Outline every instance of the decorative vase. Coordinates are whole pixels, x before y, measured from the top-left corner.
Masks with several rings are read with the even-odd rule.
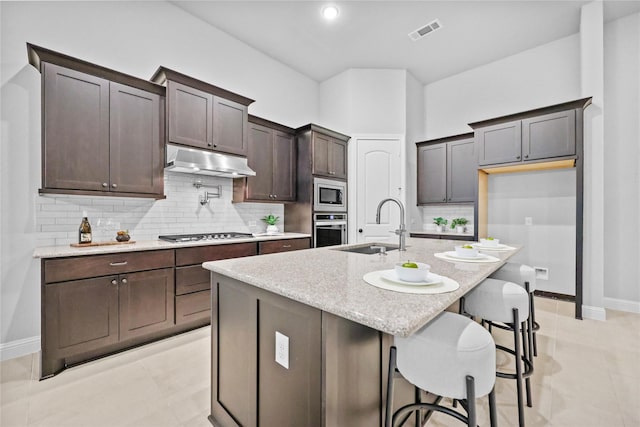
[[[275,234],[279,232],[279,230],[277,226],[275,225],[268,225],[266,229],[267,234]]]
[[[442,224],[444,225],[437,225],[436,228],[437,226],[437,231],[442,232],[442,233],[446,232],[446,225]]]
[[[465,231],[465,226],[463,225],[456,225],[456,229],[455,227],[457,233],[464,233]]]

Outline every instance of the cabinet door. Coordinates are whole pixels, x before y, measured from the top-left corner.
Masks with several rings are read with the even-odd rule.
[[[222,98],[216,96],[214,99],[214,114],[213,119],[214,123],[213,150],[232,154],[247,156],[248,152],[248,110],[247,106]]]
[[[467,140],[453,141],[447,143],[447,202],[473,202],[475,199],[477,171],[477,163],[474,139],[472,138]]]
[[[277,131],[273,131],[273,191],[274,199],[280,201],[296,201],[296,162],[295,139],[294,135],[288,133]]]
[[[497,125],[480,128],[475,131],[475,136],[479,153],[478,160],[478,165],[489,165],[521,161],[522,152],[521,121],[513,121],[515,122],[502,123]]]
[[[421,204],[446,202],[447,198],[446,183],[447,185],[447,146],[445,142],[437,144],[422,146],[418,147],[418,181],[417,185],[418,189],[417,203]]]
[[[43,346],[48,358],[62,358],[97,349],[118,342],[118,287],[117,276],[102,277],[44,285],[44,314],[45,318],[43,335],[44,339]]]
[[[322,175],[330,177],[330,169],[329,146],[331,143],[331,138],[327,136],[314,132],[313,133],[313,145],[312,149],[313,153],[313,175]]]
[[[168,141],[171,142],[200,148],[211,149],[213,145],[213,95],[173,81],[167,81],[168,110]]]
[[[522,142],[523,160],[532,160],[575,155],[576,151],[575,132],[575,110],[569,110],[522,120],[522,127],[523,137]]]
[[[44,62],[43,150],[43,184],[44,188],[108,191],[109,173],[109,81],[93,76]]]
[[[329,172],[331,176],[338,178],[347,179],[347,147],[345,142],[336,139],[332,139],[329,148],[329,157],[330,161],[329,164],[330,168]]]
[[[247,190],[246,198],[253,200],[272,200],[273,190],[273,183],[272,176],[278,172],[274,169],[273,152],[273,131],[265,126],[251,123],[249,126],[248,162],[248,166],[256,172],[256,176],[247,177]]]
[[[163,161],[161,157],[163,140],[161,139],[160,116],[160,96],[138,89],[112,82],[110,92],[110,169],[111,173],[110,186],[112,191],[161,194],[163,190]]]
[[[155,270],[119,275],[120,340],[124,340],[163,330],[174,325],[174,268]]]

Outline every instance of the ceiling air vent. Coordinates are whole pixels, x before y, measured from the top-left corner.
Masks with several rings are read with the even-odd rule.
[[[437,19],[415,30],[407,35],[414,41],[416,41],[433,32],[443,27],[438,19]]]

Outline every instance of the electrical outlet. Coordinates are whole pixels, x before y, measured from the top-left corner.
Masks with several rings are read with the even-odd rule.
[[[282,366],[287,369],[289,369],[289,337],[277,331],[275,333],[275,361]]]
[[[549,280],[549,269],[544,267],[538,267],[534,266],[535,274],[536,279],[545,280]]]
[[[532,225],[532,217],[525,217],[525,225],[529,225],[528,226]]]

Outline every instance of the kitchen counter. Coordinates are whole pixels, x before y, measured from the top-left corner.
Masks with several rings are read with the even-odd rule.
[[[275,235],[260,235],[250,238],[239,238],[219,240],[207,240],[188,242],[170,242],[159,240],[139,241],[129,244],[122,244],[99,246],[80,247],[62,246],[36,247],[33,253],[33,258],[54,258],[78,256],[103,254],[168,249],[174,249],[186,247],[218,245],[238,243],[303,238],[310,238],[311,234],[293,233],[284,233]]]
[[[502,262],[490,263],[451,263],[434,257],[434,253],[452,250],[460,242],[445,240],[407,238],[407,252],[401,252],[397,250],[389,251],[387,256],[353,253],[336,250],[336,246],[329,248],[320,248],[290,253],[224,260],[204,263],[203,267],[211,271],[237,280],[392,335],[408,336],[439,314],[503,264],[506,260],[520,249],[507,252],[490,252]],[[392,269],[396,262],[409,260],[431,264],[431,271],[457,281],[461,285],[456,291],[437,295],[423,295],[399,293],[377,288],[366,283],[362,278],[365,273],[378,270]],[[363,245],[344,245],[339,248],[358,246]]]
[[[436,238],[446,239],[448,236],[452,239],[471,238],[475,237],[473,232],[456,233],[458,232],[452,231],[442,232],[434,230],[420,230],[418,231],[409,231],[409,234],[413,237],[419,236],[423,236],[427,237],[436,236]]]
[[[434,257],[435,253],[453,250],[455,240],[407,238],[407,252],[389,251],[387,255],[352,253],[335,249],[369,245],[347,245],[209,262],[202,265],[211,272],[211,314],[213,319],[211,331],[211,423],[217,427],[236,427],[240,425],[298,425],[313,426],[328,425],[358,427],[383,426],[389,350],[396,336],[409,336],[450,306],[499,267],[520,248],[505,252],[492,252],[500,261],[493,263],[451,263]],[[453,279],[461,285],[456,291],[432,295],[400,293],[375,287],[362,280],[365,273],[393,268],[396,262],[409,260],[429,263],[433,272]],[[395,407],[414,402],[414,386],[398,377],[394,395]]]

